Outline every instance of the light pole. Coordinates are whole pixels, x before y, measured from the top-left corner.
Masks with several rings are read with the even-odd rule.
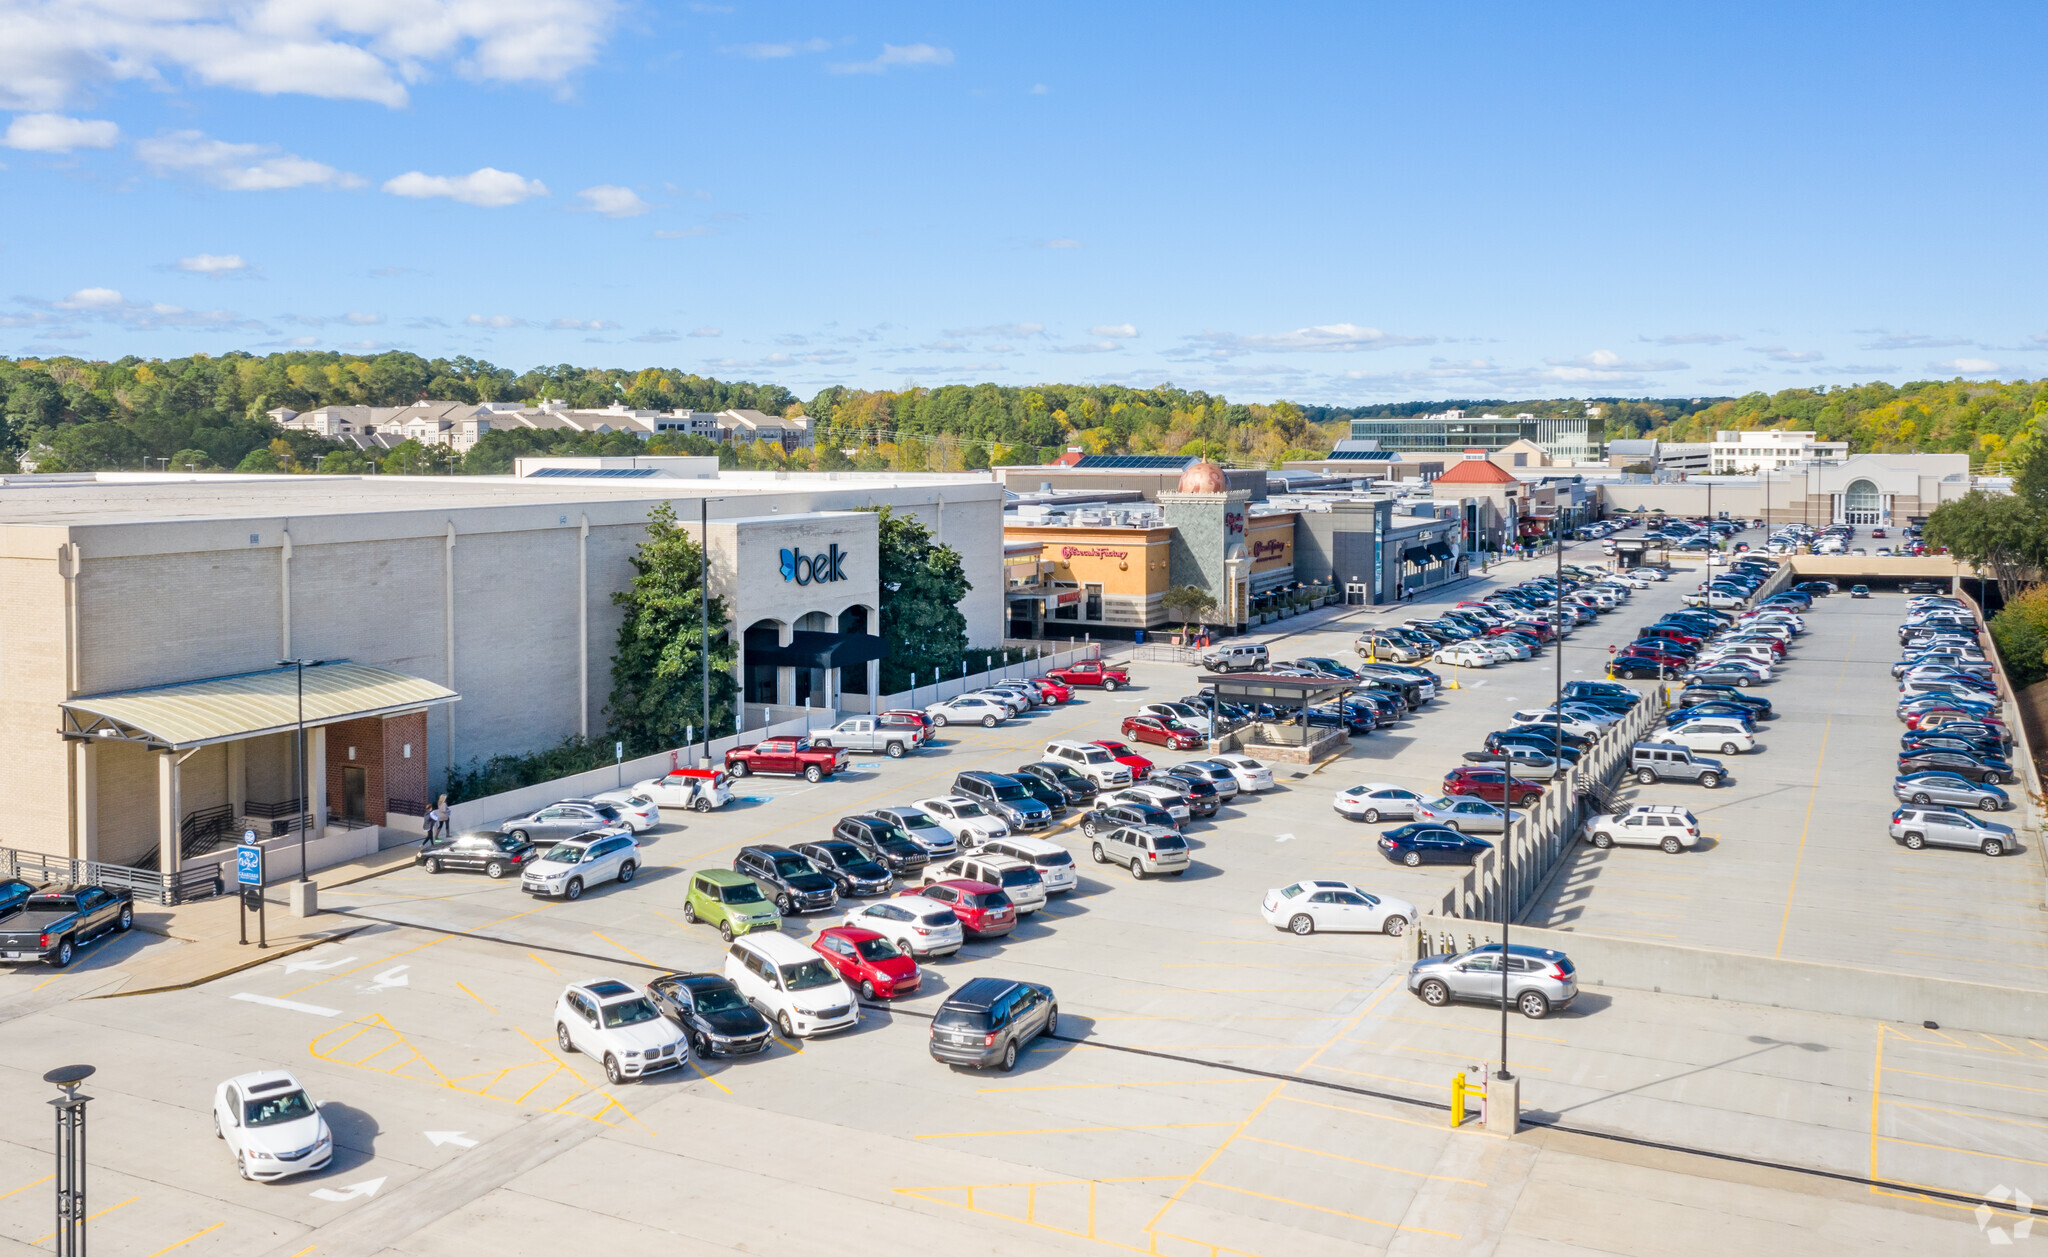
[[[292,666],[295,670],[297,697],[296,731],[294,747],[295,779],[298,791],[300,875],[298,881],[303,882],[308,880],[306,836],[310,823],[308,800],[309,791],[305,771],[305,733],[303,691],[303,677],[306,668],[321,666],[330,660],[295,658],[278,661],[280,667]]]
[[[705,735],[705,749],[701,767],[710,768],[710,745],[712,741],[710,682],[710,647],[708,623],[708,574],[709,558],[708,535],[708,505],[711,500],[724,501],[723,497],[716,498],[704,497],[700,499],[700,646],[702,689],[702,716]],[[744,705],[745,696],[743,691],[738,700]]]
[[[85,1257],[87,1212],[85,1184],[86,1148],[86,1106],[92,1097],[78,1094],[78,1089],[96,1070],[90,1065],[73,1065],[52,1069],[42,1077],[59,1088],[60,1097],[49,1102],[55,1111],[56,1127],[55,1151],[56,1247],[57,1257]]]

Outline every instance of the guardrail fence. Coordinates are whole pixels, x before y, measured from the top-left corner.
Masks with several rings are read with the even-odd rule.
[[[218,864],[210,864],[183,870],[168,879],[156,870],[0,848],[0,876],[49,885],[91,885],[128,890],[135,900],[169,906],[222,893]]]

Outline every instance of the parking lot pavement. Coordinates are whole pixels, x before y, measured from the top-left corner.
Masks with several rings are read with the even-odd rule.
[[[1879,593],[1865,601],[1836,596],[1817,601],[1777,680],[1754,691],[1772,701],[1779,717],[1759,727],[1759,750],[1731,758],[1733,784],[1711,791],[1688,785],[1625,786],[1619,801],[1673,803],[1692,808],[1712,842],[1679,857],[1641,848],[1598,851],[1582,845],[1527,920],[1529,924],[1864,968],[1875,968],[2017,987],[2048,986],[2048,914],[2042,913],[2037,853],[2021,852],[1998,858],[1951,850],[1908,851],[1887,835],[1900,725],[1893,710],[1897,686],[1888,669],[1899,656],[1895,628],[1904,615],[1902,595]]]
[[[1185,878],[1141,881],[1092,863],[1077,830],[1056,835],[1081,861],[1081,885],[1000,939],[933,963],[916,998],[865,1009],[855,1030],[611,1088],[591,1062],[554,1044],[552,1004],[567,980],[722,967],[718,935],[680,916],[686,870],[728,864],[740,844],[821,838],[837,815],[942,793],[957,770],[1023,764],[1055,736],[1111,736],[1131,704],[1193,691],[1194,669],[1139,664],[1139,688],[1040,713],[997,730],[949,729],[939,749],[820,784],[748,779],[743,802],[648,833],[644,875],[566,903],[531,899],[507,882],[407,869],[322,896],[336,919],[362,927],[349,938],[187,991],[89,1000],[121,967],[0,975],[0,1094],[13,1097],[0,1151],[0,1239],[31,1245],[49,1229],[41,1071],[66,1060],[92,1061],[95,1244],[134,1253],[429,1254],[688,1244],[711,1252],[848,1253],[916,1243],[949,1251],[1324,1254],[1502,1251],[1722,1252],[1725,1235],[1799,1251],[1939,1251],[1981,1241],[1967,1212],[1746,1166],[1738,1177],[1683,1153],[1550,1132],[1513,1141],[1448,1126],[1442,1106],[1453,1071],[1498,1054],[1498,1013],[1471,1006],[1429,1011],[1401,988],[1402,941],[1378,936],[1289,936],[1259,919],[1263,891],[1306,876],[1332,876],[1428,905],[1462,870],[1390,866],[1329,801],[1343,785],[1381,779],[1426,789],[1516,703],[1547,700],[1554,665],[1548,657],[1478,672],[1408,722],[1359,740],[1320,770],[1282,768],[1279,787],[1190,827],[1196,865]],[[2023,1074],[2047,1048],[1720,1003],[1592,989],[1569,1014],[1509,1027],[1526,1106],[1551,1122],[1735,1155],[1756,1155],[1975,1193],[1989,1164],[2031,1192],[2048,1084]],[[335,1167],[297,1182],[244,1184],[205,1127],[212,1086],[233,1074],[282,1065],[300,1073],[339,1134]],[[1033,1044],[1012,1074],[948,1070],[927,1058],[928,1017],[952,988],[978,974],[1044,981],[1060,1000],[1060,1037]],[[1608,638],[1629,636],[1669,585],[1583,631],[1566,647],[1565,677],[1598,675]],[[1362,611],[1299,626],[1275,655],[1344,654]],[[791,922],[788,933],[808,939],[837,914]]]

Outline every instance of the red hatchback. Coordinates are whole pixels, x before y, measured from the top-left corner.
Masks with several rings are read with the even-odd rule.
[[[1136,741],[1153,743],[1175,750],[1191,750],[1199,748],[1204,740],[1191,729],[1174,722],[1170,722],[1156,716],[1134,715],[1123,719],[1120,730],[1123,735]]]
[[[1499,769],[1479,767],[1454,769],[1444,777],[1443,790],[1447,795],[1469,795],[1497,803],[1506,801],[1507,775]],[[1512,805],[1520,806],[1540,797],[1543,792],[1542,785],[1518,778],[1514,782],[1515,792]]]
[[[1074,692],[1071,687],[1048,677],[1040,677],[1030,681],[1049,704],[1058,704],[1071,701]]]
[[[1018,922],[1014,904],[1002,889],[986,883],[961,877],[900,891],[899,896],[919,896],[947,905],[960,921],[964,935],[970,938],[986,938],[1007,935]]]
[[[840,976],[859,990],[863,998],[872,1000],[914,993],[920,985],[921,975],[917,964],[880,933],[856,927],[833,927],[822,930],[813,941],[813,947]]]
[[[1131,770],[1133,783],[1146,780],[1152,775],[1155,765],[1150,759],[1134,753],[1127,744],[1111,740],[1097,740],[1092,743],[1107,750],[1118,762]]]

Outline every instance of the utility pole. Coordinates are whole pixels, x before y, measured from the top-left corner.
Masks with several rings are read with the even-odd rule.
[[[297,703],[296,732],[294,748],[295,779],[298,791],[298,810],[300,869],[299,882],[308,881],[306,839],[307,830],[310,826],[309,793],[305,769],[305,732],[303,681],[305,668],[321,666],[330,660],[295,658],[278,661],[280,667],[294,667],[296,675]]]
[[[90,1065],[73,1065],[51,1070],[42,1077],[59,1088],[60,1097],[49,1102],[55,1111],[56,1133],[55,1143],[56,1251],[59,1257],[87,1257],[86,1224],[88,1219],[85,1181],[86,1159],[86,1105],[93,1097],[80,1095],[78,1089],[96,1070]]]

